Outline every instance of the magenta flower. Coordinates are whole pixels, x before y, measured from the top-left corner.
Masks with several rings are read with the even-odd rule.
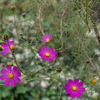
[[[41,37],[43,38],[42,41],[45,42],[50,42],[52,35],[50,34],[51,35],[47,34],[46,35],[46,36]]]
[[[5,41],[8,43],[2,43],[1,46],[3,49],[4,50],[0,51],[1,54],[4,55],[8,53],[9,52],[11,51],[9,50],[14,50],[14,41],[9,38],[9,39]]]
[[[19,77],[21,76],[21,73],[17,71],[18,69],[18,67],[14,66],[12,70],[10,65],[6,65],[7,70],[3,68],[2,70],[1,68],[1,73],[4,74],[0,76],[0,80],[5,80],[4,83],[4,85],[8,86],[11,82],[11,86],[16,86],[16,82],[19,83],[21,82],[19,81],[21,81]]]
[[[55,51],[56,52],[51,52],[55,49],[52,47],[51,46],[48,50],[47,46],[43,46],[43,50],[40,48],[38,49],[40,53],[39,54],[40,57],[41,55],[42,59],[52,61],[51,59],[56,59],[58,57],[54,56],[58,53]]]
[[[66,93],[70,94],[70,97],[74,98],[76,94],[77,97],[80,97],[81,96],[81,92],[85,92],[85,88],[81,87],[83,86],[83,82],[81,82],[83,81],[79,82],[79,79],[74,79],[74,81],[71,80],[73,79],[69,79],[68,82],[70,84],[65,84],[64,87],[67,88]]]

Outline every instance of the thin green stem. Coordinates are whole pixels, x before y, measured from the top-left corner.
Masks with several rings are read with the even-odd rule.
[[[18,36],[17,27],[15,17],[15,11],[13,12],[14,14],[14,20],[16,31],[17,36]]]
[[[44,64],[38,56],[37,56],[32,47],[30,48],[36,56],[40,62],[44,65]]]
[[[61,86],[60,95],[59,100],[61,100],[62,89],[63,85]]]
[[[26,82],[31,81],[38,80],[38,79],[51,78],[56,79],[58,81],[63,84],[62,86],[65,84],[60,80],[54,77],[39,77],[37,78],[36,78],[28,80],[23,81],[21,82],[25,82],[28,81]]]
[[[87,64],[87,62],[82,69],[80,74],[79,77],[80,78],[81,74],[82,76],[83,71]]]
[[[15,62],[20,71],[23,73],[18,64],[14,53],[11,51],[13,55],[14,59]]]
[[[26,82],[27,81],[27,82],[36,80],[40,79],[49,78],[47,77],[40,77],[36,78],[28,80],[26,80],[21,82]]]
[[[17,26],[15,16],[15,11],[13,12],[14,14],[14,20],[16,31],[17,36],[18,38]],[[19,45],[20,43],[19,39],[18,37]]]

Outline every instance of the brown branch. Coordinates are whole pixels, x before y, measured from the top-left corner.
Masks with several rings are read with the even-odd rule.
[[[66,7],[62,14],[60,27],[61,34],[62,36],[62,25],[63,17],[65,13],[67,6]]]
[[[41,7],[40,5],[38,16],[39,18],[39,26],[41,31],[44,36],[45,36],[45,35],[42,28],[41,23],[40,17],[41,11],[42,6],[43,6],[45,4],[46,0],[43,4]]]
[[[62,33],[62,27],[63,17],[66,11],[67,5],[66,7],[62,14],[60,26],[60,33],[61,31],[60,35],[61,33],[61,38],[62,46],[58,49],[55,50],[59,50],[63,48],[63,44]]]

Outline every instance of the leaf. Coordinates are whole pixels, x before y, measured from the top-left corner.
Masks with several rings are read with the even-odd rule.
[[[4,97],[6,97],[10,95],[10,91],[8,90],[9,91],[4,91],[3,94]]]
[[[17,94],[21,94],[20,93],[24,94],[28,91],[30,90],[26,87],[19,85],[18,85],[15,93]]]

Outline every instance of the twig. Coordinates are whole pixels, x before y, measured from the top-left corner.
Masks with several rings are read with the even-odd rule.
[[[45,36],[45,35],[42,28],[41,24],[40,15],[42,6],[44,5],[46,1],[45,1],[41,7],[40,5],[38,17],[39,17],[39,26],[41,31],[44,36]]]
[[[59,50],[63,48],[63,44],[62,33],[62,27],[63,17],[66,11],[67,5],[62,14],[60,26],[60,30],[61,38],[62,46],[58,49],[55,50]]]

